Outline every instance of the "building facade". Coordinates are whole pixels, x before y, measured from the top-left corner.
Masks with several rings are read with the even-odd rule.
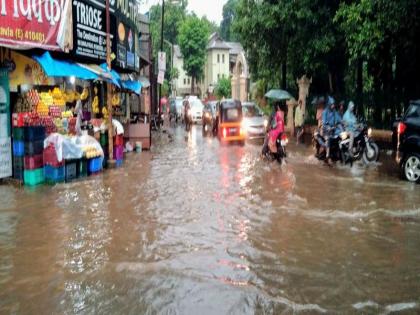
[[[232,98],[238,99],[244,101],[248,99],[249,83],[249,76],[248,67],[243,47],[240,43],[232,42],[225,42],[217,33],[213,33],[209,38],[207,49],[207,53],[206,62],[204,68],[204,77],[197,84],[196,94],[203,98],[212,94],[217,85],[219,80],[223,78],[227,78],[231,80],[232,88]],[[191,78],[185,72],[183,68],[183,57],[179,46],[174,45],[174,67],[178,69],[179,73],[178,79],[174,81],[173,85],[177,96],[183,96],[191,94]]]

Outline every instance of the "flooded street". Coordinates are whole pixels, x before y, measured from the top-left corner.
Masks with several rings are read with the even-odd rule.
[[[34,189],[0,185],[0,314],[263,314],[316,313],[420,314],[420,186],[401,181],[390,157],[383,153],[377,166],[366,168],[362,166],[330,168],[315,160],[310,147],[290,145],[286,166],[262,161],[259,156],[260,145],[220,146],[217,139],[202,137],[200,127],[195,127],[189,136],[180,128],[174,130],[174,139],[170,142],[162,134],[152,151],[129,155],[123,167],[77,182],[53,186],[41,186]]]

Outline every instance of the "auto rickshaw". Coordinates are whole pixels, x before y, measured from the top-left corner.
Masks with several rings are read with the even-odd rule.
[[[217,114],[217,135],[220,141],[225,143],[234,142],[238,142],[243,145],[245,142],[245,131],[242,126],[242,107],[241,102],[237,100],[228,99],[220,102]]]

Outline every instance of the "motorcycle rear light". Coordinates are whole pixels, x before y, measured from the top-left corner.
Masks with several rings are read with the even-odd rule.
[[[398,125],[398,134],[401,135],[404,133],[407,127],[404,123],[400,122]]]
[[[287,135],[283,134],[281,137],[281,140],[288,141]]]
[[[227,132],[226,128],[223,128],[223,137],[226,138],[227,136]]]

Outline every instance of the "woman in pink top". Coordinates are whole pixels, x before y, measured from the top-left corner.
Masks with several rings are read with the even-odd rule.
[[[274,119],[275,119],[276,123],[276,127],[269,132],[269,145],[270,149],[276,147],[275,143],[279,135],[284,132],[284,112],[280,110],[280,105],[276,105],[276,111]]]

